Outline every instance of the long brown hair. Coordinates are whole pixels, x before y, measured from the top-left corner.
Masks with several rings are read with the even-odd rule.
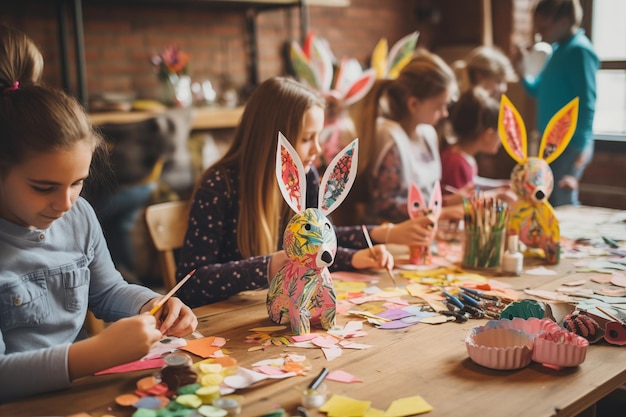
[[[437,55],[420,48],[415,51],[413,58],[400,72],[397,78],[391,79],[377,80],[367,96],[362,99],[356,106],[353,113],[356,128],[359,139],[359,155],[357,181],[361,173],[367,172],[377,157],[375,153],[376,145],[376,120],[379,114],[396,121],[401,121],[408,116],[407,101],[409,97],[415,97],[421,100],[425,100],[437,96],[456,84],[455,77],[450,67]]]
[[[233,144],[227,152],[214,166],[219,167],[233,167],[238,169],[240,175],[239,188],[239,212],[237,225],[238,247],[244,257],[264,255],[274,252],[277,248],[279,240],[289,212],[288,206],[284,203],[279,191],[275,174],[275,161],[278,132],[282,132],[294,145],[302,131],[304,113],[314,106],[325,107],[324,99],[315,91],[293,79],[285,77],[273,77],[263,82],[256,88],[246,104],[240,123],[236,129]]]
[[[102,139],[93,129],[88,116],[78,101],[62,91],[40,86],[33,85],[11,89],[3,88],[0,92],[0,146],[0,175],[5,175],[13,167],[23,162],[32,155],[60,149],[69,149],[78,142],[84,140],[91,141],[95,149],[102,145]],[[0,82],[7,82],[1,78]]]

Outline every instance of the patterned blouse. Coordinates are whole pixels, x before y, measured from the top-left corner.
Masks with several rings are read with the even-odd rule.
[[[178,296],[192,308],[226,299],[239,292],[267,287],[269,282],[269,267],[271,255],[257,256],[244,259],[237,245],[237,228],[239,192],[238,188],[239,173],[237,168],[212,167],[205,173],[192,201],[184,244],[179,254],[177,273],[178,281],[190,271],[196,269],[195,275],[180,289]],[[355,270],[350,263],[355,250],[366,248],[367,244],[359,226],[336,228],[338,247],[336,258],[329,270]],[[313,167],[307,175],[307,207],[316,207],[319,184],[319,175]]]

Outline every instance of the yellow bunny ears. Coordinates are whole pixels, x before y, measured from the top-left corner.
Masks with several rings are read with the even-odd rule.
[[[381,79],[387,78],[392,79],[396,79],[400,71],[411,59],[417,43],[419,35],[419,32],[412,32],[399,40],[395,43],[390,51],[388,51],[388,43],[386,38],[380,39],[372,52],[371,61],[371,66],[376,72],[376,78]]]
[[[539,148],[538,156],[549,164],[561,155],[569,143],[576,129],[579,107],[579,98],[576,97],[564,106],[551,118],[544,131]],[[507,152],[517,163],[522,164],[528,159],[527,141],[527,131],[521,116],[518,111],[506,95],[502,95],[498,124],[498,130],[504,147]]]

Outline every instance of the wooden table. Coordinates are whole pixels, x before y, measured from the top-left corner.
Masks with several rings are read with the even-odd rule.
[[[626,350],[603,342],[590,346],[584,363],[577,367],[557,371],[534,363],[521,370],[499,371],[481,367],[470,360],[466,351],[464,340],[473,327],[483,324],[485,320],[470,320],[464,324],[450,323],[439,325],[420,324],[401,330],[380,330],[365,324],[368,335],[357,342],[375,345],[367,350],[344,350],[341,357],[328,363],[319,349],[306,350],[273,346],[265,351],[249,352],[250,344],[244,342],[245,337],[253,327],[272,325],[265,310],[265,291],[240,294],[227,301],[195,309],[199,319],[199,330],[206,336],[221,336],[228,340],[225,347],[241,366],[248,367],[256,361],[279,356],[284,350],[306,354],[313,368],[307,377],[295,377],[277,381],[259,383],[251,389],[237,391],[245,397],[241,416],[257,416],[281,406],[294,416],[301,399],[296,388],[306,385],[323,366],[335,370],[344,370],[362,379],[362,383],[345,384],[327,381],[329,392],[361,400],[370,400],[373,407],[384,410],[396,399],[419,395],[435,408],[427,416],[573,416],[583,412],[592,416],[596,402],[626,382]],[[140,372],[85,378],[76,382],[70,390],[37,396],[0,406],[0,416],[65,415],[85,411],[95,417],[104,415],[129,416],[133,411],[116,406],[113,401],[117,395],[133,391],[135,381],[155,371]],[[498,277],[520,290],[525,288],[552,289],[567,281],[583,278],[585,274],[574,272],[573,260],[564,260],[554,268],[559,274],[552,276]],[[341,316],[339,322],[344,323],[349,319]],[[602,208],[595,213],[607,213]]]

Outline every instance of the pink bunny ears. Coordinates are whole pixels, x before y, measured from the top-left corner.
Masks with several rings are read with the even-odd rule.
[[[324,215],[328,215],[338,207],[346,197],[354,182],[357,170],[358,152],[358,138],[354,140],[335,156],[326,169],[320,184],[319,197],[319,209]],[[306,208],[306,171],[296,151],[283,134],[279,132],[276,160],[276,175],[282,196],[292,209],[297,213],[302,213]]]
[[[430,196],[429,204],[426,206],[423,196],[417,184],[411,183],[407,201],[407,208],[410,219],[425,215],[430,215],[436,222],[441,214],[442,206],[442,193],[439,181],[436,181]]]
[[[325,95],[331,95],[348,106],[358,101],[368,93],[375,81],[376,75],[373,69],[363,71],[357,60],[352,58],[344,58],[339,61],[338,67],[335,74],[334,66],[335,58],[327,43],[310,32],[306,38],[304,46],[300,47],[294,40],[291,44],[290,53],[291,62],[298,78],[320,92]]]
[[[564,106],[551,118],[544,131],[540,144],[538,157],[549,164],[560,156],[569,143],[576,129],[579,105],[579,98],[576,97]],[[521,115],[506,95],[502,95],[498,124],[498,130],[504,147],[507,152],[517,163],[522,164],[528,159],[527,140],[527,131]]]

